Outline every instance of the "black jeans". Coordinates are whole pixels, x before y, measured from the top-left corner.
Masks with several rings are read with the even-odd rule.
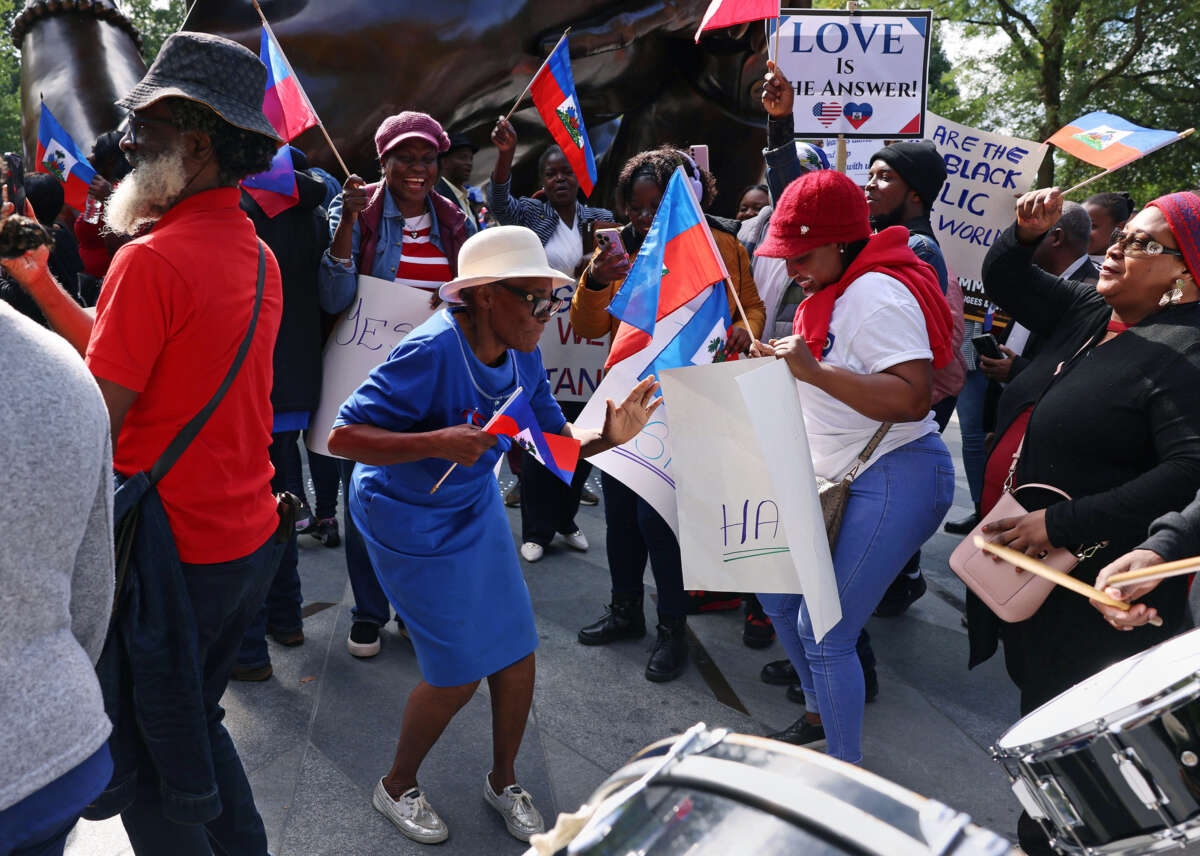
[[[219,703],[230,677],[244,634],[264,600],[285,547],[272,538],[246,557],[226,563],[181,566],[196,624],[198,661],[201,670],[203,698],[216,781],[222,808],[220,816],[205,825],[184,825],[169,821],[163,816],[157,779],[150,764],[139,764],[137,798],[120,816],[137,856],[266,856],[267,836],[236,748],[222,723],[224,712]]]
[[[680,549],[676,536],[664,519],[648,504],[622,483],[605,472],[601,476],[606,524],[606,543],[609,562],[613,596],[641,596],[643,592],[643,578],[646,562],[649,557],[658,595],[658,611],[663,617],[681,618],[687,615],[687,605],[683,587]]]

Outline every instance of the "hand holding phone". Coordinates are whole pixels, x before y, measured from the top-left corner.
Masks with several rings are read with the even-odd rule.
[[[1004,359],[1005,355],[1001,351],[995,337],[990,332],[971,338],[972,344],[979,354],[990,359]]]
[[[631,266],[627,252],[624,247],[618,229],[606,228],[597,230],[595,234],[596,244],[601,253],[591,261],[588,277],[604,286],[623,278],[628,272]]]

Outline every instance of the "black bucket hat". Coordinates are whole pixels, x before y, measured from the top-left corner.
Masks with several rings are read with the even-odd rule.
[[[215,35],[193,32],[178,32],[167,38],[155,60],[141,81],[116,103],[120,107],[131,111],[144,108],[164,98],[175,97],[203,103],[231,125],[279,141],[280,137],[261,110],[268,71],[256,55],[242,45]]]

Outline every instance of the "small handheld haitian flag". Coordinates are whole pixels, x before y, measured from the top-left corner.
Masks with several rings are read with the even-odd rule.
[[[299,195],[291,153],[291,147],[285,142],[277,151],[267,171],[246,177],[241,183],[242,187],[256,202],[268,218],[273,218],[283,211],[292,207],[298,203]]]
[[[563,37],[531,82],[531,93],[535,106],[552,137],[560,147],[571,166],[585,195],[589,196],[595,184],[597,174],[594,157],[581,112],[571,70],[568,41]]]
[[[44,102],[42,102],[38,130],[35,171],[51,174],[64,185],[64,202],[68,206],[82,212],[85,208],[90,184],[96,173],[84,155],[67,132],[60,125]]]
[[[579,456],[580,442],[576,439],[559,435],[543,433],[522,387],[518,387],[483,430],[494,435],[512,437],[513,441],[533,456],[553,474],[569,485],[572,480]]]
[[[1149,129],[1134,124],[1116,115],[1104,112],[1092,112],[1073,121],[1052,135],[1048,141],[1069,154],[1086,162],[1110,171],[1121,167],[1181,138],[1181,134],[1174,131]]]
[[[728,279],[728,273],[683,167],[678,167],[669,182],[649,231],[627,276],[608,307],[608,312],[622,322],[613,339],[606,369],[646,347],[654,335],[656,322],[683,307],[714,284]]]
[[[319,124],[315,111],[304,90],[269,27],[265,25],[261,28],[260,45],[260,59],[267,69],[267,77],[262,108],[263,112],[285,143],[289,142],[305,130]]]

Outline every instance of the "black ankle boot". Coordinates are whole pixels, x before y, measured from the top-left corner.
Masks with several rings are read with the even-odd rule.
[[[605,613],[599,620],[582,628],[578,633],[579,642],[586,645],[600,645],[623,639],[636,639],[644,637],[646,633],[642,596],[614,595],[612,603],[605,608]]]
[[[687,662],[687,632],[686,617],[669,617],[660,615],[657,627],[657,640],[645,671],[645,677],[652,682],[666,682],[677,678],[683,671]]]
[[[943,528],[945,532],[950,534],[965,535],[970,533],[978,524],[981,519],[981,508],[979,503],[975,503],[973,513],[967,517],[956,521],[951,521],[946,523]]]

